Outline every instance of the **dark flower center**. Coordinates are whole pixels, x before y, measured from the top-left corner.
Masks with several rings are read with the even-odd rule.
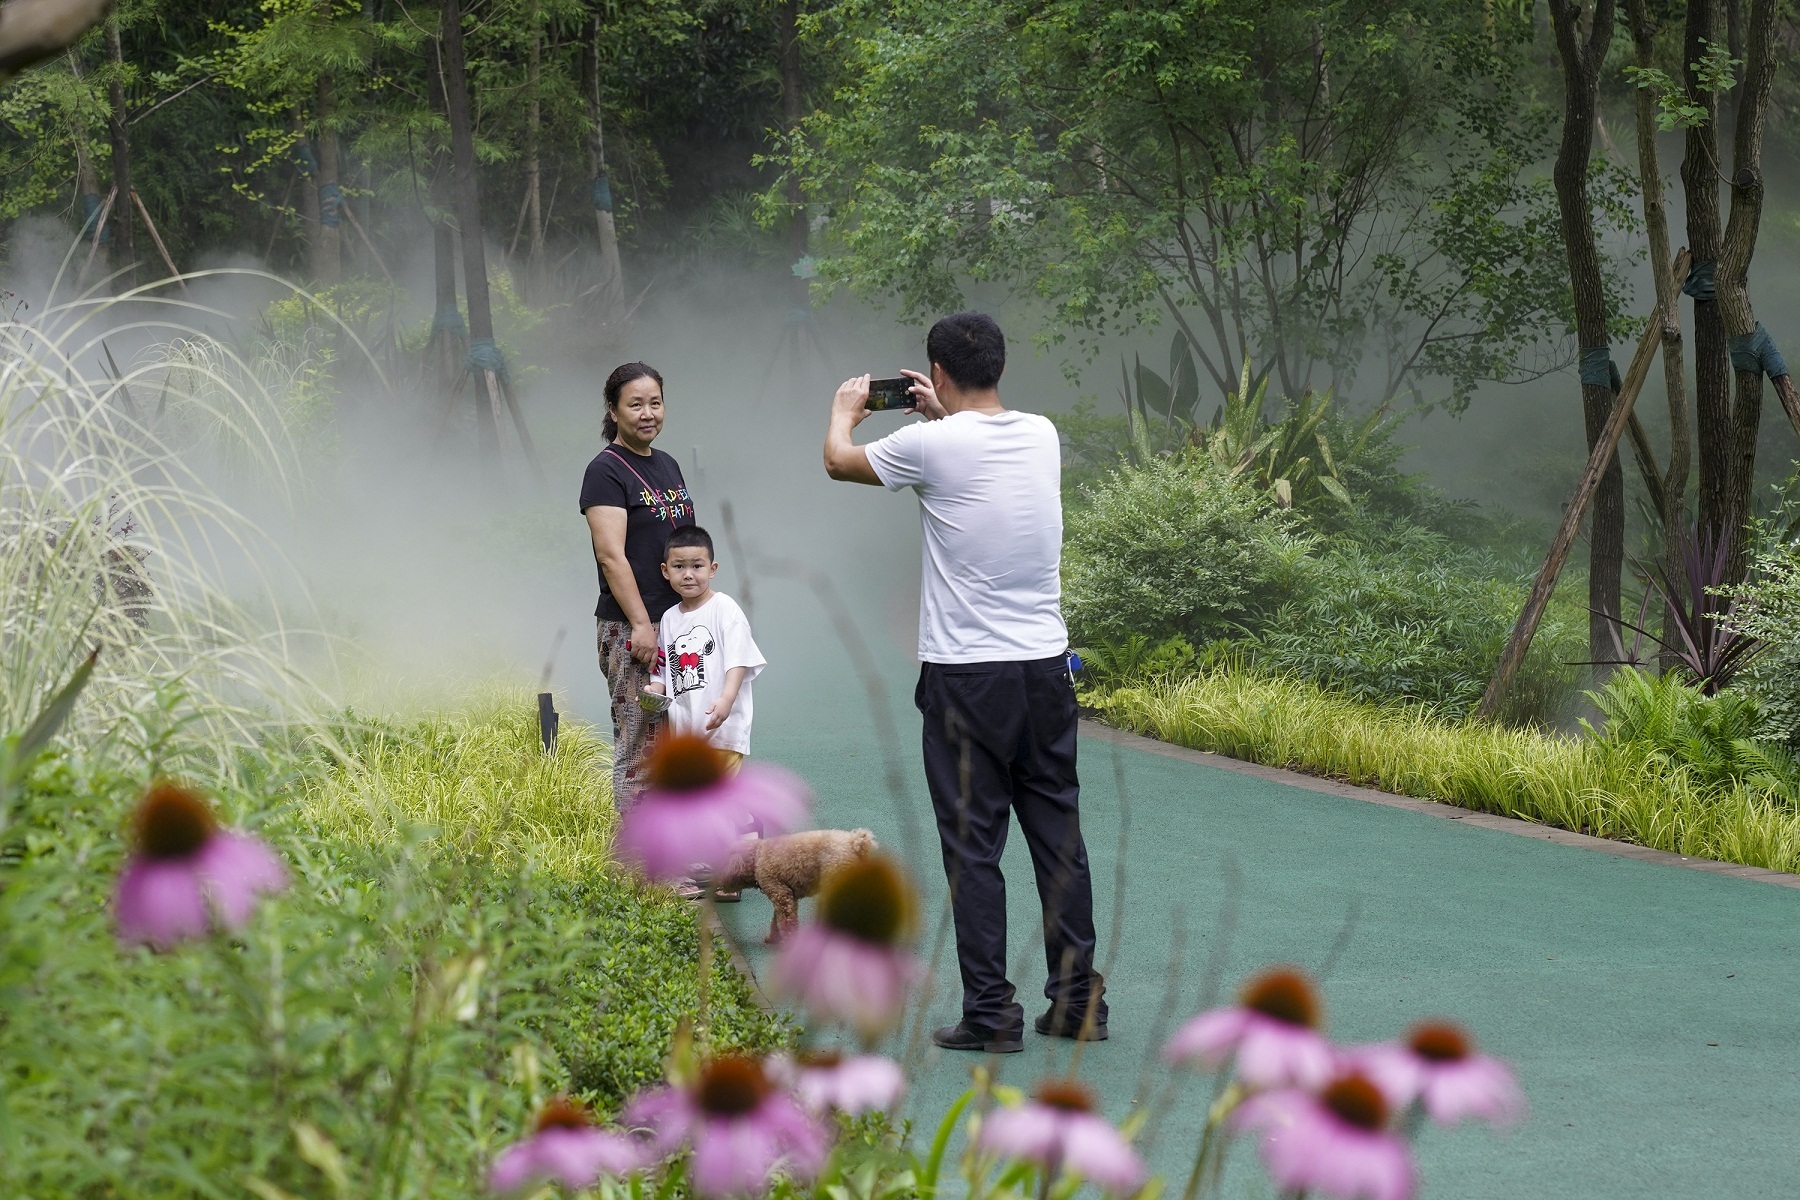
[[[841,1065],[843,1059],[841,1051],[834,1049],[815,1049],[801,1051],[796,1058],[798,1065],[804,1069],[827,1070],[834,1069]]]
[[[217,823],[206,803],[194,792],[182,785],[168,780],[157,780],[151,784],[137,808],[134,819],[136,845],[141,856],[155,860],[174,860],[188,858],[200,850],[215,833]]]
[[[886,855],[873,854],[834,870],[822,884],[818,906],[819,918],[826,927],[876,945],[894,945],[910,935],[914,905],[911,887],[898,865]]]
[[[1040,1082],[1034,1091],[1034,1099],[1039,1103],[1051,1108],[1063,1111],[1085,1113],[1093,1111],[1093,1095],[1084,1085],[1074,1079],[1064,1078],[1052,1078]]]
[[[1350,1074],[1337,1079],[1327,1086],[1320,1096],[1322,1103],[1337,1116],[1351,1126],[1370,1131],[1379,1131],[1387,1124],[1388,1106],[1382,1094],[1376,1086],[1366,1078],[1357,1074]]]
[[[1276,968],[1255,977],[1246,986],[1242,994],[1243,1007],[1284,1023],[1303,1028],[1317,1028],[1320,1023],[1320,1006],[1316,993],[1307,977],[1299,971],[1291,968]]]
[[[1409,1046],[1416,1055],[1431,1062],[1455,1062],[1468,1058],[1472,1051],[1472,1045],[1467,1033],[1457,1026],[1447,1022],[1421,1023],[1413,1029],[1409,1038]]]
[[[540,1111],[536,1119],[536,1129],[540,1132],[551,1129],[580,1129],[591,1125],[590,1115],[580,1103],[566,1096],[559,1095],[547,1102]]]
[[[658,738],[647,759],[646,770],[649,787],[666,792],[687,792],[703,790],[717,784],[725,775],[725,765],[720,753],[704,738],[691,735],[666,733]]]
[[[771,1089],[759,1062],[754,1058],[738,1055],[724,1055],[710,1061],[702,1071],[697,1097],[699,1105],[707,1114],[722,1117],[739,1117],[754,1111]]]

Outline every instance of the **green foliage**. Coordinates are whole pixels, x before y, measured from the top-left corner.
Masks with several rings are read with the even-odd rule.
[[[1140,466],[1119,468],[1084,494],[1084,505],[1067,521],[1063,560],[1064,610],[1077,645],[1122,641],[1135,633],[1159,640],[1177,632],[1198,643],[1229,634],[1279,602],[1292,588],[1310,544],[1293,519],[1270,508],[1244,480],[1234,479],[1196,451],[1178,457],[1154,458]]]
[[[611,808],[591,735],[566,727],[562,767],[535,769],[521,752],[500,751],[482,773],[468,777],[475,747],[512,747],[527,720],[489,713],[430,724],[432,736],[464,750],[441,755],[432,779],[430,746],[397,758],[394,732],[379,727],[337,743],[347,758],[328,771],[302,740],[252,765],[249,787],[222,796],[230,820],[271,837],[295,876],[289,892],[268,902],[242,934],[158,955],[117,945],[105,898],[122,858],[120,831],[137,783],[67,756],[41,764],[24,791],[23,812],[0,847],[0,1054],[0,1189],[11,1195],[237,1196],[266,1184],[295,1195],[323,1194],[322,1163],[340,1164],[351,1195],[479,1194],[490,1157],[528,1124],[533,1106],[554,1090],[576,1088],[610,1111],[632,1090],[657,1079],[677,1022],[695,1012],[697,934],[693,907],[566,854],[537,861],[519,850],[546,818],[513,798],[541,793],[545,809]],[[320,798],[345,795],[349,778],[389,796],[458,792],[481,817],[450,813],[433,832],[395,821],[388,836],[347,843],[316,824]],[[746,983],[721,956],[712,985],[711,1031],[716,1045],[761,1050],[786,1040],[784,1026],[753,1003]],[[511,837],[482,838],[492,814],[510,812]]]
[[[979,5],[913,0],[898,5],[846,5],[835,47],[842,62],[835,102],[815,115],[786,160],[815,198],[831,203],[840,253],[824,262],[825,277],[868,295],[897,297],[910,314],[958,306],[966,283],[999,282],[1051,306],[1054,326],[1094,345],[1100,333],[1168,318],[1186,331],[1202,375],[1226,391],[1246,356],[1268,365],[1286,395],[1347,386],[1362,370],[1385,399],[1412,388],[1419,373],[1446,377],[1459,404],[1478,378],[1508,375],[1566,306],[1551,189],[1541,175],[1552,115],[1519,79],[1530,22],[1440,0],[1387,6],[1380,22],[1333,4],[1182,0],[1123,6],[1087,0]]]
[[[1800,801],[1800,767],[1783,748],[1759,739],[1764,723],[1755,697],[1733,688],[1709,696],[1671,671],[1660,675],[1627,667],[1615,673],[1600,689],[1586,693],[1605,718],[1603,731],[1584,720],[1581,725],[1590,737],[1609,747],[1654,757],[1672,770],[1685,770],[1702,787],[1721,789],[1743,787],[1767,791],[1788,791]]]
[[[1684,854],[1793,872],[1800,871],[1800,812],[1784,797],[1748,787],[1708,788],[1654,755],[1620,753],[1589,738],[1575,738],[1500,725],[1449,720],[1422,706],[1372,705],[1313,684],[1225,666],[1203,674],[1123,688],[1088,700],[1113,724],[1186,746],[1423,798]]]
[[[1737,593],[1739,605],[1732,628],[1762,640],[1768,649],[1740,676],[1739,686],[1756,698],[1763,716],[1762,734],[1784,743],[1791,750],[1800,752],[1800,532],[1793,523],[1800,514],[1800,474],[1794,475],[1784,486],[1784,501],[1774,517],[1764,525],[1763,544],[1754,561],[1751,579]]]
[[[1196,649],[1186,637],[1176,634],[1159,641],[1134,633],[1120,640],[1080,646],[1077,651],[1082,663],[1082,673],[1077,682],[1085,689],[1120,685],[1130,682],[1183,674],[1193,670],[1196,660]]]
[[[1446,539],[1415,528],[1398,544],[1379,549],[1338,541],[1310,567],[1305,588],[1277,610],[1250,644],[1256,662],[1264,669],[1325,684],[1361,701],[1420,702],[1449,717],[1466,716],[1480,699],[1527,589],[1489,555],[1461,550]],[[1509,719],[1550,723],[1565,711],[1585,670],[1567,665],[1584,657],[1585,615],[1555,609],[1540,630],[1509,700]]]

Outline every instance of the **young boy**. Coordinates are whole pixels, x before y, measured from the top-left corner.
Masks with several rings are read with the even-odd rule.
[[[766,664],[742,611],[730,596],[712,590],[711,583],[718,570],[711,536],[697,525],[677,527],[670,535],[661,570],[680,600],[662,614],[658,656],[663,659],[658,691],[669,699],[667,718],[672,731],[705,737],[726,756],[734,770],[749,750],[752,718],[752,682]]]

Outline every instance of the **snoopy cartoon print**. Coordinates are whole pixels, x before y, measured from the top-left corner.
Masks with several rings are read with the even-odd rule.
[[[715,642],[710,630],[704,626],[696,626],[674,639],[671,645],[671,654],[673,670],[673,694],[677,696],[706,687],[704,659],[715,651]]]

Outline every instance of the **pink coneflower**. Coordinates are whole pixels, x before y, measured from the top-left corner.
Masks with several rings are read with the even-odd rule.
[[[779,1078],[808,1110],[817,1113],[836,1111],[851,1115],[889,1108],[898,1101],[905,1088],[905,1077],[900,1065],[885,1057],[873,1055],[846,1057],[836,1050],[802,1052],[794,1058],[776,1056],[769,1061],[770,1074]]]
[[[789,831],[805,822],[808,792],[803,782],[785,769],[751,762],[728,776],[724,758],[702,737],[666,732],[658,737],[646,761],[646,788],[621,819],[617,841],[619,856],[640,866],[651,878],[672,882],[724,868],[747,823],[754,820],[768,837]]]
[[[1387,1128],[1390,1110],[1380,1088],[1361,1073],[1348,1073],[1333,1080],[1316,1094],[1292,1088],[1252,1095],[1232,1114],[1232,1127],[1259,1129],[1263,1134],[1259,1151],[1276,1188],[1286,1193],[1315,1194],[1335,1200],[1409,1200],[1416,1188],[1416,1176],[1406,1141]]]
[[[912,888],[899,864],[885,854],[874,853],[834,870],[821,886],[814,920],[802,926],[786,939],[770,970],[771,989],[800,1003],[815,1018],[828,1022],[841,1022],[871,1041],[891,1029],[900,1017],[917,967],[907,947],[911,938],[916,907]]]
[[[593,1185],[602,1174],[625,1175],[644,1166],[640,1146],[627,1136],[595,1129],[587,1109],[566,1097],[553,1098],[536,1118],[534,1134],[502,1151],[490,1170],[489,1183],[492,1190],[505,1193],[542,1180],[554,1180],[575,1191]]]
[[[1398,1110],[1418,1101],[1434,1122],[1452,1126],[1471,1116],[1504,1127],[1515,1123],[1525,1112],[1525,1100],[1509,1068],[1499,1060],[1476,1053],[1472,1037],[1457,1024],[1433,1020],[1414,1026],[1404,1044],[1388,1043],[1359,1047],[1346,1051],[1346,1060],[1361,1069],[1381,1088],[1389,1104]]]
[[[1164,1056],[1172,1062],[1214,1069],[1235,1058],[1237,1077],[1252,1088],[1297,1087],[1316,1090],[1332,1075],[1333,1053],[1329,1043],[1317,1032],[1322,1020],[1321,1006],[1312,984],[1298,969],[1274,968],[1255,977],[1245,986],[1239,1005],[1210,1010],[1187,1021],[1165,1045]]]
[[[725,1054],[707,1062],[693,1088],[661,1088],[635,1098],[624,1113],[627,1126],[647,1129],[653,1157],[667,1156],[685,1144],[692,1147],[691,1180],[696,1193],[718,1197],[759,1193],[778,1168],[798,1180],[811,1180],[823,1164],[831,1143],[827,1131],[790,1096],[774,1088],[756,1058]]]
[[[287,887],[287,872],[277,856],[262,840],[250,835],[221,830],[206,803],[190,789],[169,780],[157,780],[148,788],[134,815],[134,849],[117,881],[114,902],[115,923],[120,940],[166,948],[182,940],[204,936],[216,923],[229,930],[241,927],[253,913],[258,895],[276,893]]]
[[[1010,1158],[1036,1162],[1050,1181],[1067,1172],[1089,1181],[1111,1193],[1135,1192],[1147,1175],[1144,1164],[1125,1138],[1108,1122],[1093,1113],[1093,1096],[1082,1084],[1070,1079],[1051,1079],[1038,1084],[1031,1100],[1019,1107],[998,1109],[984,1117],[978,1137],[980,1149]]]

